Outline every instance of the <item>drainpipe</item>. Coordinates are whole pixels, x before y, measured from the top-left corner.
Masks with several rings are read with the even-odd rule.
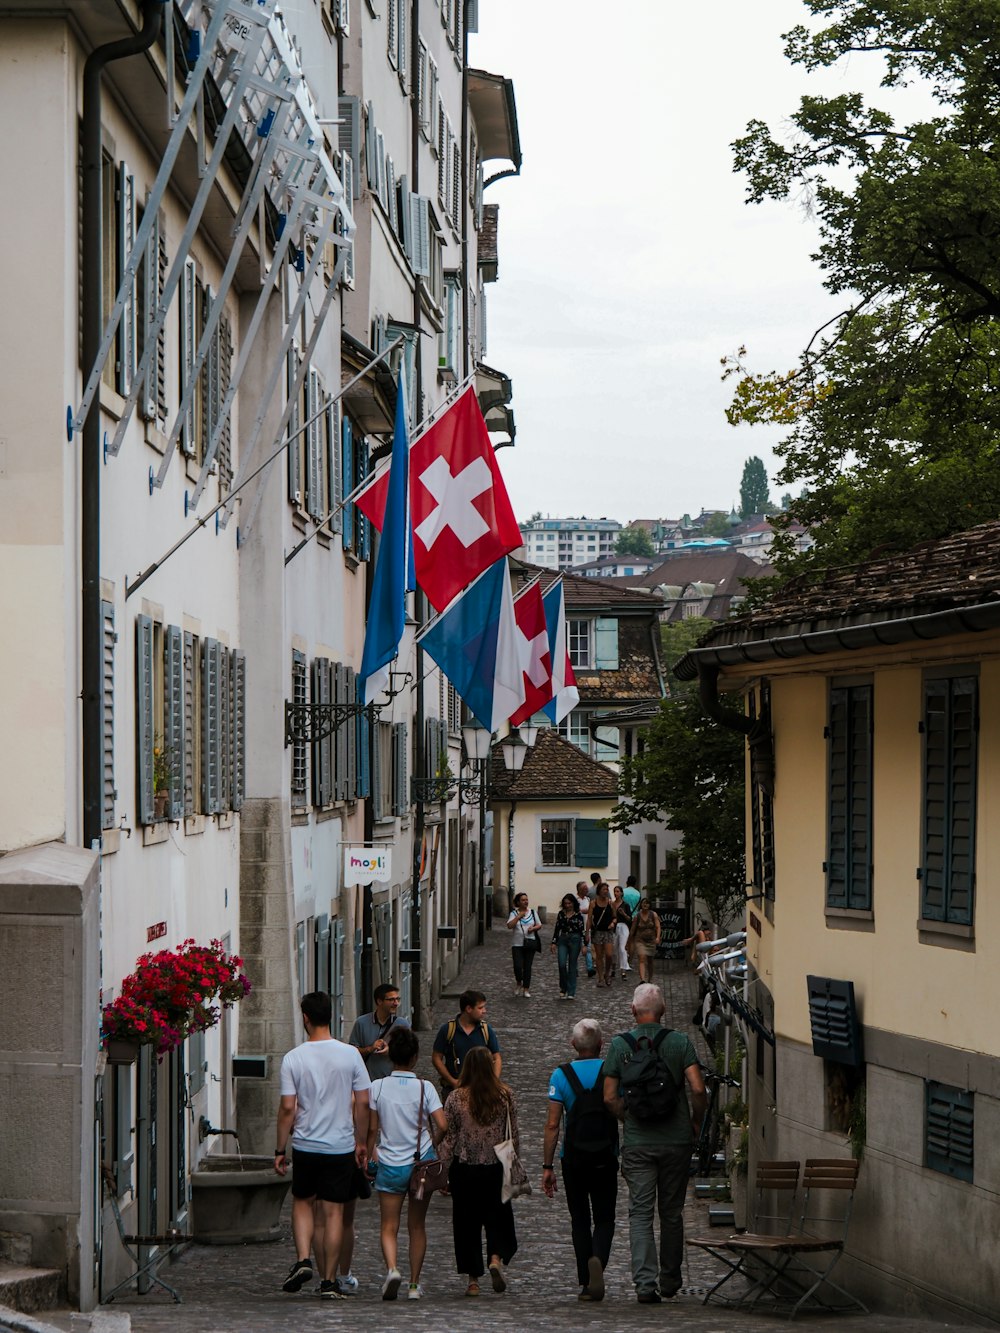
[[[102,832],[103,749],[102,726],[102,635],[100,585],[100,475],[102,462],[99,393],[95,395],[82,429],[81,477],[81,539],[82,627],[81,631],[82,739],[82,845],[91,849],[100,843]],[[93,49],[85,63],[83,81],[82,156],[82,363],[85,376],[95,363],[103,334],[102,287],[102,144],[101,81],[104,68],[111,62],[147,51],[159,36],[163,11],[162,0],[142,0],[143,25],[137,33]]]
[[[718,694],[719,666],[697,662],[700,699],[705,712],[720,725],[741,733],[746,737],[750,748],[751,772],[761,789],[769,795],[774,795],[774,758],[770,722],[766,716],[751,718],[727,708],[722,703]]]

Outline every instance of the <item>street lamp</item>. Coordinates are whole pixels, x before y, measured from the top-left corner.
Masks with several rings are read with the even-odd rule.
[[[468,722],[461,729],[464,749],[467,760],[477,770],[479,810],[478,851],[478,883],[479,901],[478,905],[477,942],[481,947],[485,943],[486,914],[485,867],[485,828],[486,792],[489,774],[488,765],[491,752],[492,732],[474,722]],[[460,785],[460,797],[466,794]],[[473,794],[470,787],[469,795]]]

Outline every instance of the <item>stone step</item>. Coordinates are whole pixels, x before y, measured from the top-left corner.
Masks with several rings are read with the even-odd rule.
[[[54,1308],[59,1304],[60,1273],[55,1270],[47,1270],[0,1261],[0,1307],[5,1307],[28,1314]]]

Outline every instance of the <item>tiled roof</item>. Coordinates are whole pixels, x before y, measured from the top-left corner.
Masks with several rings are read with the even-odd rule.
[[[870,560],[862,564],[829,570],[819,577],[803,575],[784,585],[764,607],[708,632],[703,644],[734,643],[769,637],[780,627],[792,627],[801,632],[837,625],[863,624],[875,620],[893,619],[1000,601],[1000,520],[995,520],[939,540],[924,543],[907,552]]]
[[[618,622],[618,667],[593,670],[577,667],[575,672],[581,703],[609,703],[617,701],[630,702],[661,697],[660,679],[653,653],[652,634],[659,635],[656,623],[634,617],[621,617]]]
[[[491,783],[495,798],[520,800],[617,799],[617,777],[611,770],[586,755],[575,745],[565,740],[552,728],[545,728],[539,732],[535,745],[528,751],[523,768],[517,773],[510,773],[505,767],[500,747],[494,745],[491,762]]]
[[[773,574],[773,569],[768,565],[754,560],[740,552],[721,547],[716,555],[700,551],[672,555],[644,574],[627,580],[613,579],[608,581],[633,587],[640,586],[654,589],[663,584],[683,586],[693,582],[714,583],[717,593],[739,594],[743,592],[741,580],[756,578]]]
[[[654,591],[634,586],[639,580],[628,580],[628,586],[623,587],[620,581],[609,578],[592,578],[564,573],[563,578],[567,611],[603,610],[609,608],[625,612],[639,610],[656,615],[662,608],[662,598]],[[559,577],[559,572],[512,558],[510,562],[515,595],[522,585],[540,573],[543,592]]]

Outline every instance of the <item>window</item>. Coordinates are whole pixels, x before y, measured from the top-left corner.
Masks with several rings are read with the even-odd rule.
[[[195,636],[142,615],[137,617],[137,775],[139,822],[146,825],[163,819],[178,820],[195,812],[198,794],[203,812],[212,814],[241,809],[245,788],[245,656],[210,638],[200,642]]]
[[[588,722],[588,715],[580,709],[574,709],[558,725],[558,731],[561,736],[576,746],[586,754],[590,754],[591,740]]]
[[[567,644],[571,664],[575,667],[591,667],[591,624],[590,620],[570,619],[567,622]]]
[[[571,864],[571,820],[541,820],[541,865],[546,866],[564,866],[568,868]]]
[[[445,323],[439,338],[439,370],[451,372],[457,376],[460,368],[459,352],[460,304],[459,274],[447,273],[444,277],[444,291]]]
[[[206,355],[195,385],[181,431],[181,449],[199,464],[205,462],[210,450],[218,460],[223,483],[226,487],[231,477],[231,428],[229,410],[223,415],[223,407],[230,384],[233,343],[231,326],[225,314],[221,313],[213,331]],[[180,322],[179,394],[183,396],[194,370],[198,346],[212,316],[213,292],[198,275],[196,262],[189,257],[185,262],[181,277]]]
[[[972,926],[974,906],[976,823],[976,784],[978,737],[978,677],[972,674],[953,674],[924,678],[922,855],[918,876],[921,881],[921,915],[925,920]]]
[[[870,683],[830,687],[827,734],[828,744],[828,851],[824,869],[826,876],[826,902],[828,907],[870,910],[872,905],[872,690]]]
[[[957,1179],[972,1183],[974,1170],[974,1093],[928,1079],[926,1083],[925,1118],[925,1164],[927,1168],[947,1174]]]
[[[349,495],[369,471],[369,451],[366,437],[356,429],[351,419],[345,415],[341,419],[341,482],[343,495]],[[370,554],[370,522],[356,507],[353,501],[342,509],[341,531],[343,550],[359,560],[367,560]]]

